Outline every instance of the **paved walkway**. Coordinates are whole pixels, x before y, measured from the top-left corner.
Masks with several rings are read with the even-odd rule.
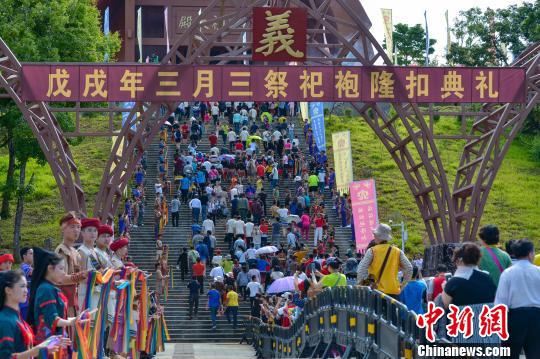
[[[166,343],[164,352],[158,354],[156,358],[163,359],[234,359],[256,359],[255,352],[252,346],[248,345],[230,344],[203,343],[185,344],[180,344]]]

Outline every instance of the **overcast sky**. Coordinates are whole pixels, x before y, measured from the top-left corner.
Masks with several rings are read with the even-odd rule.
[[[382,46],[384,36],[384,30],[381,12],[380,8],[385,8],[392,9],[393,17],[393,24],[402,23],[413,25],[420,23],[424,28],[424,11],[427,10],[428,25],[430,38],[436,39],[435,50],[435,55],[439,57],[439,62],[444,62],[444,55],[445,51],[447,34],[444,13],[448,9],[450,26],[460,10],[465,10],[473,6],[479,7],[483,9],[488,7],[493,8],[503,8],[513,4],[522,4],[523,0],[459,0],[443,1],[437,0],[433,1],[409,0],[405,1],[401,0],[368,0],[361,2],[367,13],[373,25],[371,31]]]

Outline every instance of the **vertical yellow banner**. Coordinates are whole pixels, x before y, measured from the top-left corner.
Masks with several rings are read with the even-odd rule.
[[[352,155],[350,137],[350,131],[332,133],[334,160],[334,167],[336,175],[336,188],[341,193],[348,193],[350,184],[353,180]]]
[[[386,51],[389,58],[391,61],[393,58],[393,30],[392,13],[392,9],[381,9],[381,13],[382,13],[386,44]]]
[[[308,119],[308,123],[310,119],[309,118],[308,107],[308,103],[306,102],[300,102],[300,110],[302,118],[302,120]]]

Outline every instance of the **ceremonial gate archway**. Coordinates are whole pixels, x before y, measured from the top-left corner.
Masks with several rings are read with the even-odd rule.
[[[463,104],[457,111],[438,111],[434,103],[421,107],[413,103],[392,103],[395,115],[391,115],[376,102],[351,104],[369,125],[391,155],[404,177],[418,205],[431,244],[449,243],[474,240],[491,186],[509,146],[522,126],[527,115],[540,99],[540,44],[537,43],[526,50],[512,66],[526,68],[526,103],[483,104],[477,111]],[[78,172],[66,139],[75,136],[118,136],[105,169],[93,213],[103,220],[112,221],[126,187],[142,155],[158,132],[160,127],[179,104],[180,100],[159,102],[137,101],[134,107],[125,110],[112,103],[105,107],[81,107],[80,101],[69,107],[53,107],[47,102],[23,101],[21,97],[21,65],[3,41],[0,41],[0,85],[8,96],[17,104],[38,140],[55,176],[66,210],[86,211],[85,198]],[[254,7],[273,6],[300,8],[308,13],[306,58],[302,65],[335,65],[370,66],[381,60],[386,66],[393,65],[385,52],[369,31],[370,22],[360,3],[355,0],[308,0],[256,1],[236,0],[227,1],[213,0],[193,21],[191,27],[180,36],[160,64],[219,64],[242,64],[277,65],[273,63],[252,61],[252,11]],[[466,140],[455,178],[450,182],[443,165],[440,152],[435,143],[437,139]],[[108,112],[110,117],[108,131],[85,133],[80,130],[79,118],[81,112]],[[462,134],[434,134],[436,115],[462,116]],[[53,114],[60,111],[76,113],[76,131],[64,134]],[[120,129],[114,129],[112,115],[123,111],[129,111],[128,119]],[[471,128],[467,130],[466,121],[473,119]]]

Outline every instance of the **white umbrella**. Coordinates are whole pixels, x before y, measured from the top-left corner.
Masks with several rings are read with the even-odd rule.
[[[291,222],[299,223],[301,220],[299,216],[297,215],[290,215],[286,217],[285,220],[286,223],[293,223]]]
[[[266,247],[262,247],[256,250],[256,254],[258,255],[263,254],[269,254],[277,252],[279,250],[274,246],[264,246]]]

